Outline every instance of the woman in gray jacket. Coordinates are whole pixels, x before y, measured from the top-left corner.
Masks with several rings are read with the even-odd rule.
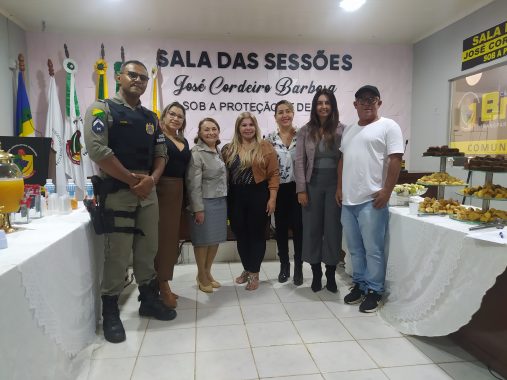
[[[227,207],[226,203],[227,189],[227,181],[226,168],[218,149],[220,128],[217,122],[211,118],[205,118],[199,123],[197,136],[194,141],[196,145],[191,149],[191,160],[186,173],[186,182],[189,201],[189,209],[191,213],[190,228],[191,240],[194,247],[195,259],[198,267],[197,284],[201,291],[211,293],[213,289],[222,286],[211,276],[211,267],[217,252],[219,243],[227,240]]]
[[[326,288],[333,293],[337,292],[335,274],[341,250],[341,240],[342,230],[340,220],[341,210],[335,199],[337,184],[337,167],[341,154],[339,149],[343,130],[343,126],[340,122],[336,99],[332,91],[324,88],[316,92],[312,102],[310,121],[298,131],[297,138],[295,168],[296,191],[298,195],[298,201],[302,207],[303,233],[303,245],[302,256],[303,260],[311,264],[313,276],[311,287],[314,293],[322,289],[322,261],[326,267]]]

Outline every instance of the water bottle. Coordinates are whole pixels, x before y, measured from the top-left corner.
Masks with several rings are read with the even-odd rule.
[[[66,186],[67,193],[70,200],[71,208],[73,210],[77,209],[78,205],[78,202],[76,196],[76,186],[73,180],[69,179]]]
[[[46,197],[48,197],[50,193],[51,194],[56,192],[56,189],[52,179],[47,179],[46,182],[45,186],[44,186],[46,190]]]
[[[56,193],[56,189],[54,184],[53,183],[52,179],[47,179],[46,182],[45,187],[46,191],[47,211],[46,215],[51,215],[57,213],[58,211],[58,196]]]
[[[85,184],[85,195],[83,203],[88,207],[88,205],[95,205],[95,200],[93,186],[92,182],[89,180],[87,180]]]

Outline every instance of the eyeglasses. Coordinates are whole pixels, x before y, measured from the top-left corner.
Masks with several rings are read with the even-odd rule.
[[[372,105],[377,103],[380,99],[377,97],[369,97],[367,98],[358,98],[357,101],[359,104],[364,105]]]
[[[177,114],[171,111],[168,112],[169,117],[178,119],[179,120],[184,120],[185,117],[182,115]]]
[[[131,71],[127,71],[127,72],[123,74],[127,75],[131,80],[136,80],[138,79],[143,82],[147,82],[149,79],[149,77],[143,74],[141,74]]]

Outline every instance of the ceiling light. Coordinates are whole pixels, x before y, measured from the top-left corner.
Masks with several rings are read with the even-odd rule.
[[[480,72],[473,75],[468,76],[465,78],[466,82],[469,86],[473,86],[477,84],[480,80],[482,76],[482,72]]]
[[[348,12],[352,12],[355,11],[361,7],[367,1],[365,0],[342,0],[339,5],[343,9]]]

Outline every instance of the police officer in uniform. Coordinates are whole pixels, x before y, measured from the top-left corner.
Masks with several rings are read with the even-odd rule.
[[[91,159],[100,167],[102,180],[97,182],[99,204],[103,207],[102,221],[104,225],[105,240],[103,278],[101,283],[103,326],[105,339],[114,344],[126,340],[125,331],[119,316],[118,299],[124,285],[125,270],[129,264],[130,254],[133,250],[133,267],[136,280],[139,287],[140,315],[153,317],[160,320],[170,320],[176,317],[176,311],[164,305],[160,300],[155,280],[154,259],[157,251],[159,210],[155,186],[164,169],[167,159],[164,134],[159,129],[156,115],[140,104],[140,96],[145,92],[149,77],[145,65],[138,61],[126,61],[115,78],[120,85],[118,93],[111,99],[93,102],[85,114],[84,137]]]

